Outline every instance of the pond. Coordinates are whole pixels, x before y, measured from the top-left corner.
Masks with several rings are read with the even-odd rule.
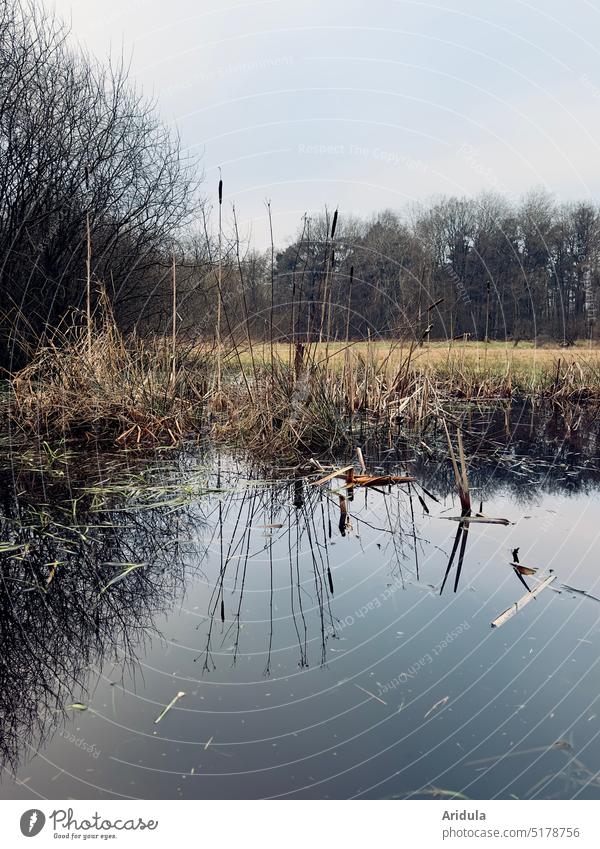
[[[2,582],[0,605],[0,749],[3,798],[581,798],[600,798],[600,604],[597,424],[566,417],[565,412],[497,407],[455,413],[464,435],[473,510],[511,524],[462,523],[447,448],[439,431],[364,449],[370,474],[412,473],[416,482],[343,489],[344,479],[316,483],[333,465],[322,472],[252,464],[246,456],[197,447],[140,458],[89,457],[86,466],[49,445],[5,462],[0,523]],[[499,628],[490,623],[548,576],[555,580]],[[354,455],[335,459],[348,466]]]

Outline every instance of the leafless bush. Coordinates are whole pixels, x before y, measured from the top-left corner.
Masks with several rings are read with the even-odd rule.
[[[168,257],[174,239],[188,219],[195,194],[194,163],[182,156],[178,137],[161,123],[153,104],[128,82],[128,68],[123,58],[102,65],[70,46],[66,27],[32,0],[5,0],[0,9],[0,257],[0,300],[3,306],[0,315],[0,365],[14,368],[26,355],[27,345],[37,344],[49,328],[55,327],[71,307],[82,304],[86,296],[87,228],[92,246],[91,278],[104,281],[119,320],[133,325],[149,295],[148,288],[160,289],[163,271],[168,276]]]

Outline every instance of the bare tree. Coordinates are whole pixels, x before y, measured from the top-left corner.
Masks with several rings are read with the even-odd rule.
[[[185,225],[193,207],[196,185],[193,175],[194,163],[182,156],[178,137],[161,123],[154,105],[128,82],[128,68],[123,59],[101,65],[70,46],[66,27],[32,0],[4,0],[0,13],[0,294],[2,309],[0,317],[1,365],[13,366],[22,360],[27,345],[34,344],[62,320],[69,309],[81,305],[85,300],[87,240],[89,226],[92,278],[104,284],[119,318],[129,326],[138,319],[140,304],[147,300],[148,289],[161,287],[161,266],[167,265],[173,239]]]

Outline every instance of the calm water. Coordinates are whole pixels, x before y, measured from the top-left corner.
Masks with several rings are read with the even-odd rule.
[[[408,485],[357,492],[341,516],[336,481],[319,488],[285,470],[253,470],[241,459],[200,452],[146,461],[147,473],[91,466],[84,479],[74,474],[68,459],[52,458],[43,471],[12,467],[5,475],[0,536],[6,549],[2,556],[0,719],[3,798],[322,798],[424,796],[446,791],[473,798],[516,797],[600,798],[600,739],[600,575],[597,551],[600,523],[595,428],[573,429],[566,441],[552,432],[552,422],[520,418],[507,424],[495,414],[467,440],[474,507],[511,525],[472,524],[459,571],[457,552],[441,592],[458,526],[451,468],[433,433],[424,437],[428,447],[396,445],[369,457],[370,471],[411,468],[427,491]],[[521,565],[556,574],[555,582],[501,628],[492,630],[490,622],[527,591],[510,566],[516,547]]]

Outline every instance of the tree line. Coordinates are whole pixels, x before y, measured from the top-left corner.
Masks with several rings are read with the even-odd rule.
[[[326,215],[313,222],[306,220],[298,238],[276,258],[278,295],[291,302],[301,288],[306,302],[295,319],[298,331],[311,324],[312,301],[323,297],[326,288],[333,307],[327,329],[335,338],[418,334],[440,339],[466,335],[479,340],[553,339],[564,345],[578,338],[593,338],[600,294],[600,212],[596,205],[589,202],[558,204],[548,192],[537,190],[514,202],[488,192],[473,198],[445,197],[403,211],[385,211],[367,220],[338,221],[332,238],[333,215]]]
[[[276,338],[297,341],[385,338],[504,340],[537,340],[569,345],[578,339],[595,339],[595,326],[600,304],[600,208],[591,202],[559,203],[547,191],[533,190],[516,202],[488,192],[469,198],[443,197],[399,211],[387,210],[365,219],[334,211],[303,219],[296,235],[285,248],[271,247],[259,252],[240,242],[235,212],[220,240],[205,227],[201,239],[187,245],[189,264],[181,263],[188,276],[181,288],[181,328],[206,337],[213,332],[219,299],[232,335],[267,338],[273,329]],[[217,289],[217,267],[220,275],[220,299]]]

